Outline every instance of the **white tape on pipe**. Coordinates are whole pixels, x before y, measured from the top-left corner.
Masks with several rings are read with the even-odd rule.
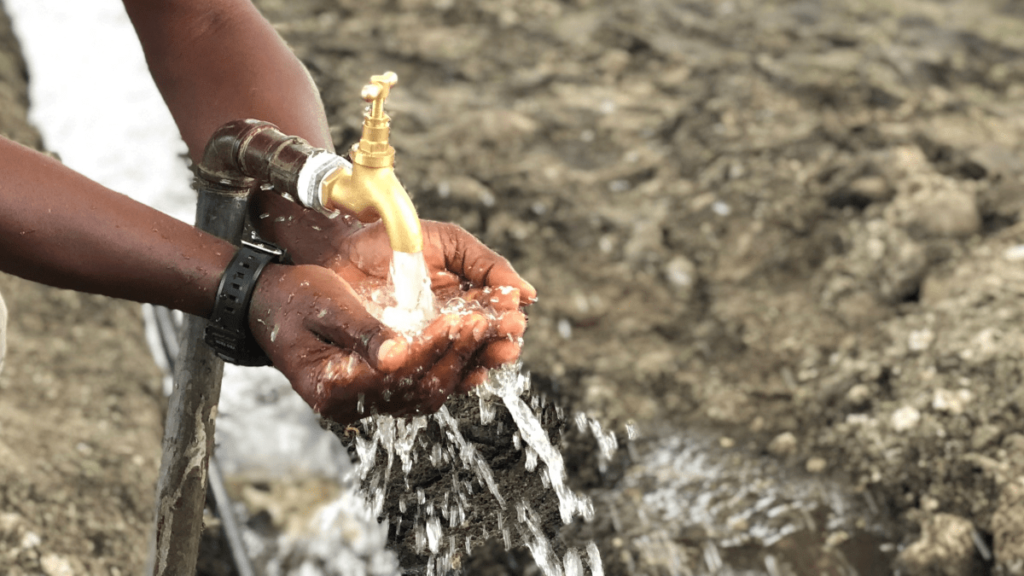
[[[351,163],[343,157],[327,152],[321,151],[310,156],[303,165],[299,172],[297,179],[297,198],[302,205],[327,215],[336,215],[336,211],[327,209],[322,203],[321,190],[323,180],[339,168],[346,168],[351,169]]]

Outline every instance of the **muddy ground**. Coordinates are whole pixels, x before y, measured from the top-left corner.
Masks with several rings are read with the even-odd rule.
[[[746,448],[771,454],[790,467],[844,478],[892,512],[904,547],[925,531],[924,545],[903,548],[903,574],[1024,574],[1024,391],[1021,382],[1024,246],[1021,146],[1024,138],[1024,13],[1012,0],[788,2],[778,1],[398,0],[384,4],[340,0],[257,0],[320,84],[339,148],[357,139],[361,104],[355,96],[369,75],[393,69],[401,79],[389,102],[399,172],[424,217],[458,222],[510,259],[542,295],[531,315],[524,360],[538,384],[570,405],[600,417],[618,430],[631,418],[647,430],[708,428]],[[0,439],[11,445],[11,405],[34,416],[53,404],[30,375],[58,371],[65,390],[80,382],[82,369],[66,369],[78,348],[45,345],[71,336],[36,330],[39,350],[64,350],[61,360],[20,360],[16,342],[3,378]],[[13,532],[0,523],[0,563],[34,530],[48,546],[43,513],[18,509]],[[129,566],[136,556],[101,546],[88,553],[69,546],[51,553]],[[37,485],[54,476],[38,461],[4,487]],[[142,378],[121,393],[150,399],[145,368],[121,368]],[[122,351],[137,343],[137,319],[124,312]],[[32,438],[51,427],[49,417],[33,417],[19,425]],[[54,305],[43,325],[65,331],[67,309]],[[0,86],[23,100],[17,65]],[[971,534],[994,549],[994,561],[984,561]],[[101,460],[99,471],[113,481],[119,465]],[[21,125],[0,107],[5,134]],[[627,541],[606,558],[634,555]],[[150,489],[135,482],[123,490],[141,495]],[[66,461],[83,462],[73,441]],[[158,450],[139,446],[136,453],[151,460]],[[77,511],[93,500],[69,496]],[[493,573],[521,573],[510,562]],[[45,488],[28,501],[49,501]],[[101,324],[118,313],[97,312]],[[0,472],[14,477],[5,457]]]

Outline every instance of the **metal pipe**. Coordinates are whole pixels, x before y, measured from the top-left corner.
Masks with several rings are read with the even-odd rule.
[[[169,400],[163,440],[163,453],[157,487],[155,531],[150,552],[147,573],[156,576],[192,576],[195,572],[208,480],[208,462],[214,446],[215,418],[224,363],[202,342],[207,320],[186,314],[181,335],[179,353],[174,372],[174,388]],[[196,227],[236,244],[240,241],[245,215],[247,198],[253,188],[226,185],[223,181],[214,183],[197,175],[196,184],[198,192]],[[250,184],[245,179],[234,183]]]
[[[284,134],[273,124],[255,120],[237,120],[221,126],[211,138],[197,173],[206,180],[230,186],[251,187],[253,181],[272,184],[278,192],[290,194],[304,206],[333,216],[338,209],[347,209],[361,220],[368,222],[380,218],[385,226],[391,247],[396,252],[417,253],[422,251],[422,230],[416,210],[407,192],[396,176],[394,170],[395,149],[389,143],[390,117],[384,113],[384,103],[398,78],[393,72],[371,77],[371,83],[363,87],[361,97],[370,104],[364,115],[362,138],[351,149],[351,162],[312,146],[300,138]]]
[[[214,502],[218,516],[222,522],[225,537],[232,555],[238,576],[255,576],[255,572],[242,536],[242,529],[226,487],[216,454],[211,454],[209,460],[209,496]],[[179,323],[175,321],[174,312],[162,306],[152,306],[152,317],[147,317],[147,321],[151,321],[157,331],[165,363],[169,373],[173,374],[179,355],[179,337],[181,330]],[[166,393],[171,394],[169,388]]]

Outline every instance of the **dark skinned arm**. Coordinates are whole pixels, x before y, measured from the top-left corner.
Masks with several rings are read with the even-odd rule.
[[[5,138],[0,140],[0,250],[0,270],[23,278],[58,287],[167,306],[206,318],[211,314],[220,277],[236,250],[231,244],[103,187],[46,156]],[[327,360],[343,351],[357,351],[383,373],[394,371],[412,360],[433,362],[426,354],[412,355],[407,344],[366,313],[349,284],[319,266],[291,266],[269,265],[256,287],[249,320],[262,346],[275,363],[291,367],[284,373],[294,382],[308,380],[307,370],[283,362],[294,355],[314,351]],[[267,327],[282,325],[280,337],[271,338]],[[321,314],[312,318],[311,309]],[[297,325],[293,318],[304,318]]]
[[[0,261],[0,269],[24,278],[53,286],[163,305],[203,317],[211,313],[220,276],[236,249],[229,243],[207,234],[103,187],[46,156],[6,139],[0,138]]]

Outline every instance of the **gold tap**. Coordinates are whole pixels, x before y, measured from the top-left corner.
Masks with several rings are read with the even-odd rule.
[[[383,220],[393,251],[415,253],[422,251],[422,232],[418,215],[408,194],[394,173],[395,150],[389,143],[389,116],[384,113],[384,102],[397,81],[395,72],[387,72],[382,75],[371,76],[371,83],[363,87],[361,97],[370,104],[365,113],[361,140],[352,146],[350,154],[352,169],[340,168],[324,179],[321,191],[323,205],[330,209],[346,208],[354,213],[363,222],[375,220],[378,215]]]

